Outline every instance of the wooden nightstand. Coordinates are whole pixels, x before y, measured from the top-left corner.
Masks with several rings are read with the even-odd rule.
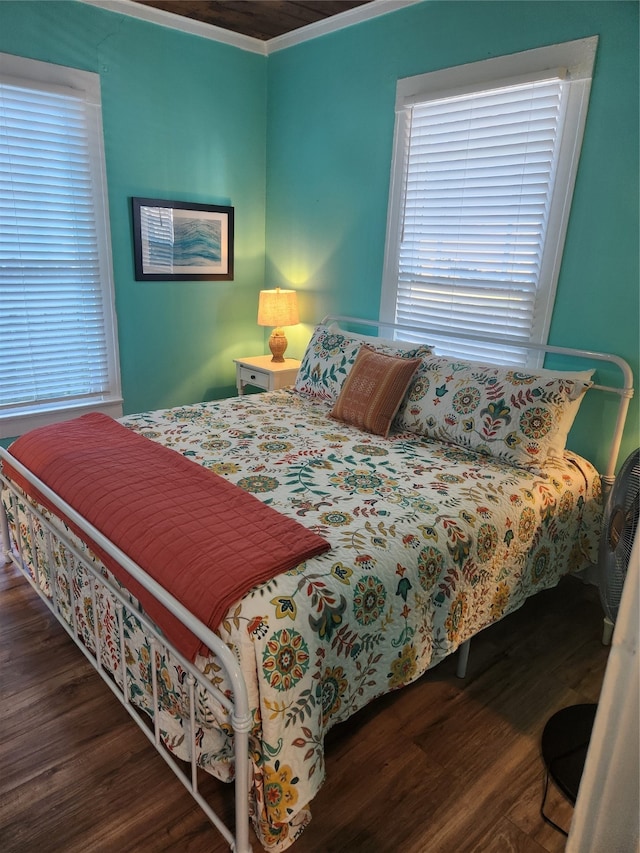
[[[239,396],[243,395],[245,385],[251,385],[269,391],[279,389],[291,385],[295,382],[296,377],[301,361],[291,358],[287,358],[281,363],[273,362],[271,355],[234,359],[236,366],[236,383]]]

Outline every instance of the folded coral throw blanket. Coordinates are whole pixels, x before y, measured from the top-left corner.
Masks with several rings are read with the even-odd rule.
[[[28,432],[11,445],[10,452],[210,628],[216,628],[232,604],[253,587],[329,549],[326,540],[258,500],[244,490],[175,451],[136,434],[105,415],[95,413]],[[93,551],[141,603],[144,610],[163,630],[168,639],[193,661],[202,643],[94,543],[89,543]],[[7,472],[25,491],[51,509],[50,503],[13,470]]]

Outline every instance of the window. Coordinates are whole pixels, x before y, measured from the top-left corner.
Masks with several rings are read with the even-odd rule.
[[[546,344],[585,120],[597,37],[435,72],[398,81],[396,108],[396,123],[385,262],[380,319],[386,321],[428,326],[446,338],[436,341],[440,353],[532,365],[540,360],[517,345],[520,341]],[[510,340],[497,354],[495,345],[447,341],[446,332]]]
[[[110,251],[99,81],[98,75],[0,53],[0,438],[16,435],[36,426],[95,409],[117,416],[122,414]]]

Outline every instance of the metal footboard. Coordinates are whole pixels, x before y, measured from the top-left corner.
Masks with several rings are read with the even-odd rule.
[[[0,527],[3,562],[12,562],[30,584],[106,683],[227,842],[234,853],[250,853],[249,832],[249,787],[250,777],[248,739],[251,723],[246,686],[237,661],[230,649],[211,631],[113,544],[4,449],[0,447],[0,459],[5,460],[94,542],[112,557],[206,645],[215,656],[232,687],[232,700],[215,686],[160,633],[158,629],[100,570],[82,551],[0,471],[0,482],[8,491],[8,500],[13,518],[19,520],[18,501],[29,533],[31,556],[19,522],[15,526],[15,548],[11,542],[9,523],[4,507],[0,501]],[[235,767],[235,822],[234,833],[228,828],[199,791],[196,739],[196,694],[202,692],[228,712],[234,733],[233,744]],[[168,655],[186,671],[189,741],[189,771],[185,772],[178,759],[163,745],[160,719],[161,705],[158,679],[160,667]],[[151,677],[152,726],[133,701],[127,675],[125,626],[128,619],[136,619],[148,637]],[[110,595],[115,602],[119,658],[115,671],[110,671],[104,664],[105,651],[100,616],[100,601]],[[92,644],[82,642],[73,594],[73,578],[79,569],[90,579],[90,605],[93,617]],[[54,543],[61,543],[65,555],[62,561],[54,556]],[[37,526],[43,533],[39,540],[35,532]],[[69,598],[60,593],[61,587],[67,589]]]

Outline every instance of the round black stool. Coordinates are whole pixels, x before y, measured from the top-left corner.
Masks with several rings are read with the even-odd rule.
[[[555,713],[547,722],[542,734],[541,746],[542,756],[547,770],[541,814],[544,820],[565,835],[569,834],[543,813],[550,777],[558,788],[571,803],[575,805],[598,704],[590,703],[570,706]]]

